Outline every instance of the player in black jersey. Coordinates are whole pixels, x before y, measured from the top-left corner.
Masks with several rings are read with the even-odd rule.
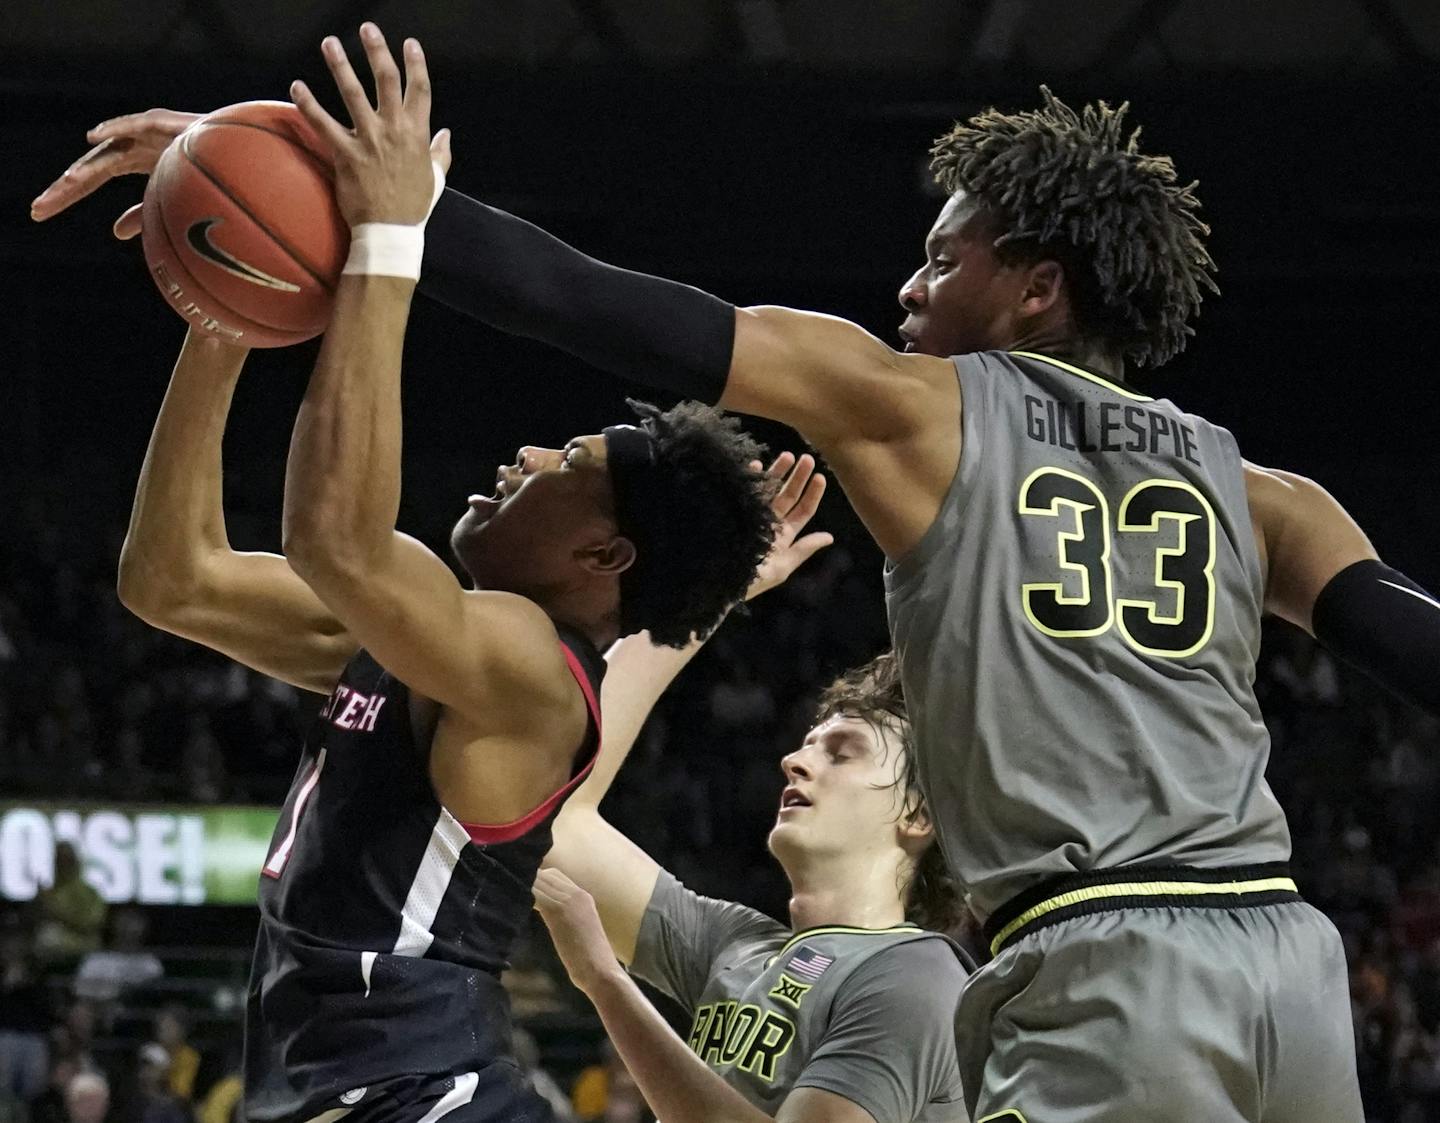
[[[509,1058],[508,1008],[498,976],[531,906],[530,887],[561,803],[591,768],[599,734],[600,645],[642,628],[678,645],[708,631],[744,592],[775,533],[767,480],[751,465],[757,446],[709,407],[640,408],[640,423],[574,439],[563,449],[526,448],[499,472],[493,497],[472,496],[450,542],[470,589],[427,547],[395,530],[400,478],[400,357],[413,284],[353,256],[293,434],[285,487],[284,556],[235,552],[227,541],[221,499],[221,436],[245,353],[193,332],[186,340],[150,443],[120,564],[119,595],[143,619],[327,698],[311,729],[260,880],[261,921],[246,1010],[245,1113],[250,1120],[539,1120],[552,1117]],[[348,221],[422,223],[432,190],[427,84],[418,48],[407,51],[407,93],[383,43],[374,51],[378,106],[351,90],[355,132],[334,127],[331,140],[358,157],[336,190]]]

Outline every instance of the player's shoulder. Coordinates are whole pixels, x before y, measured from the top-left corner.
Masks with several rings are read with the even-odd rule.
[[[703,931],[713,944],[716,957],[773,954],[784,948],[792,936],[791,930],[772,917],[750,906],[722,898],[705,896],[691,889],[668,871],[662,870],[647,907],[647,915],[660,923],[695,931]]]
[[[858,931],[834,933],[830,942],[818,944],[849,968],[845,973],[848,982],[855,986],[913,996],[929,991],[948,997],[957,992],[970,972],[968,961],[955,943],[941,934],[920,929],[897,929],[885,932],[867,933]]]
[[[876,949],[869,958],[887,970],[900,970],[935,980],[950,980],[963,981],[970,972],[970,966],[965,955],[953,941],[940,933],[922,930],[914,934],[902,935]]]
[[[535,707],[558,707],[563,710],[583,709],[585,702],[577,690],[576,679],[567,651],[580,656],[588,642],[577,632],[559,625],[537,604],[529,598],[510,593],[488,590],[466,590],[462,604],[475,642],[485,653],[484,670],[487,682],[477,687],[492,701],[499,699],[519,713],[536,712]],[[581,657],[580,664],[588,669],[588,661]]]
[[[1335,505],[1334,500],[1324,488],[1313,480],[1294,472],[1261,466],[1248,461],[1242,461],[1243,478],[1252,516],[1256,523],[1268,529],[1275,529],[1286,524],[1304,521],[1313,515],[1328,514]]]

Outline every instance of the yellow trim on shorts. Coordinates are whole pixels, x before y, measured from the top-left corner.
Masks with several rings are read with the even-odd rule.
[[[1015,350],[1007,353],[1041,361],[1054,365],[1068,372],[1102,386],[1132,400],[1144,402],[1155,401],[1153,397],[1140,394],[1093,373],[1055,358],[1034,352]]]
[[[1147,896],[1231,894],[1240,895],[1278,891],[1299,892],[1296,883],[1290,877],[1274,877],[1247,881],[1217,882],[1179,881],[1131,882],[1095,885],[1071,891],[1043,901],[1027,910],[1001,929],[990,943],[991,954],[996,955],[1004,943],[1019,930],[1056,909],[1105,898],[1136,896]]]
[[[1013,1120],[1019,1123],[1028,1123],[1023,1114],[1017,1109],[1010,1108],[984,1117],[977,1123],[1002,1123],[1006,1120]]]

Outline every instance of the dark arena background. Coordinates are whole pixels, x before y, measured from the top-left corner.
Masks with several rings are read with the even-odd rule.
[[[4,308],[0,416],[0,1121],[100,1123],[66,1110],[66,1087],[87,1069],[105,1078],[111,1121],[227,1123],[233,1112],[255,879],[304,727],[320,703],[131,619],[114,596],[115,565],[146,438],[184,330],[149,281],[137,243],[116,243],[108,226],[142,191],[126,179],[42,226],[28,220],[28,201],[85,150],[84,130],[107,117],[152,106],[202,110],[253,98],[282,98],[296,76],[337,105],[317,44],[375,18],[391,39],[419,36],[432,62],[435,125],[453,129],[452,186],[536,221],[597,257],[692,282],[737,303],[780,303],[846,315],[895,344],[898,287],[920,262],[922,238],[941,202],[924,170],[936,134],[984,106],[1030,107],[1042,81],[1068,102],[1130,100],[1148,150],[1173,154],[1183,179],[1197,178],[1223,292],[1207,300],[1187,352],[1144,385],[1233,430],[1248,459],[1316,477],[1358,518],[1386,560],[1432,590],[1440,587],[1440,401],[1435,354],[1440,283],[1440,7],[1431,0],[428,0],[400,4],[345,0],[11,0],[0,9],[0,307]],[[1294,629],[1269,627],[1257,684],[1274,743],[1268,778],[1290,814],[1297,881],[1344,933],[1367,1119],[1412,1122],[1440,1117],[1440,725],[1344,670]],[[782,782],[777,760],[803,733],[819,686],[886,644],[878,556],[835,488],[817,520],[839,540],[787,585],[729,623],[658,708],[606,811],[693,888],[785,914],[785,881],[763,848]],[[577,373],[572,359],[462,320],[417,297],[407,343],[405,495],[400,526],[433,544],[520,443],[553,443],[619,418],[637,386]],[[507,979],[538,1077],[577,1119],[648,1119],[610,1055],[589,1004],[569,986],[538,923]],[[252,355],[227,432],[225,488],[231,538],[239,548],[277,549],[285,450],[314,344]],[[800,447],[793,433],[757,425],[773,450]]]

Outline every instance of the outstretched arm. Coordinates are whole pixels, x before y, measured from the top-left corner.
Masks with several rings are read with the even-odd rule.
[[[280,555],[234,551],[227,537],[222,500],[222,440],[229,407],[247,352],[192,330],[186,337],[147,449],[119,565],[118,594],[125,606],[152,625],[213,648],[250,667],[307,690],[328,693],[357,646],[344,627]]]
[[[1245,465],[1246,483],[1252,519],[1266,577],[1265,609],[1306,630],[1335,655],[1412,703],[1440,713],[1440,601],[1407,577],[1381,562],[1366,535],[1338,502],[1316,483],[1295,474]]]
[[[897,353],[855,324],[829,316],[775,307],[738,308],[690,286],[598,262],[526,221],[447,188],[430,218],[421,291],[458,311],[509,332],[547,342],[607,370],[689,397],[787,422],[828,453],[847,439],[886,440],[916,428],[939,407],[953,406],[953,375],[944,360]],[[93,146],[32,202],[32,218],[50,220],[119,175],[149,175],[168,143],[202,115],[157,108],[106,120],[86,134]],[[115,223],[116,236],[126,240],[140,233],[140,207],[128,208]]]
[[[616,778],[656,702],[704,644],[698,640],[681,649],[656,646],[643,631],[620,640],[607,651],[607,669],[600,701],[605,726],[599,755],[591,773],[566,804],[553,825],[553,844],[544,864],[559,869],[593,896],[614,956],[627,963],[633,961],[638,934],[661,868],[654,860],[601,816],[599,806]],[[783,482],[772,501],[778,522],[775,542],[746,595],[747,601],[784,582],[798,567],[833,540],[828,533],[802,533],[817,509],[826,488],[825,476],[816,474],[814,457],[782,453],[770,467],[770,476]]]
[[[690,286],[598,262],[524,220],[455,192],[446,191],[432,216],[422,291],[457,310],[511,333],[544,341],[611,372],[681,394],[788,423],[824,450],[850,439],[887,440],[923,424],[936,407],[951,401],[954,376],[946,360],[895,351],[857,325],[835,317],[779,307],[739,308]]]
[[[600,263],[519,218],[453,191],[444,192],[430,219],[421,289],[456,310],[506,331],[549,343],[603,369],[673,393],[781,421],[794,427],[828,459],[860,517],[887,556],[898,559],[908,553],[933,521],[953,478],[960,457],[960,394],[955,370],[945,358],[896,352],[858,325],[831,316],[778,307],[739,308],[688,285]],[[36,200],[31,214],[49,218],[115,174],[140,170],[161,137],[179,132],[181,115],[153,111],[109,122],[91,134],[101,144]],[[139,230],[133,207],[115,226],[122,238]]]

